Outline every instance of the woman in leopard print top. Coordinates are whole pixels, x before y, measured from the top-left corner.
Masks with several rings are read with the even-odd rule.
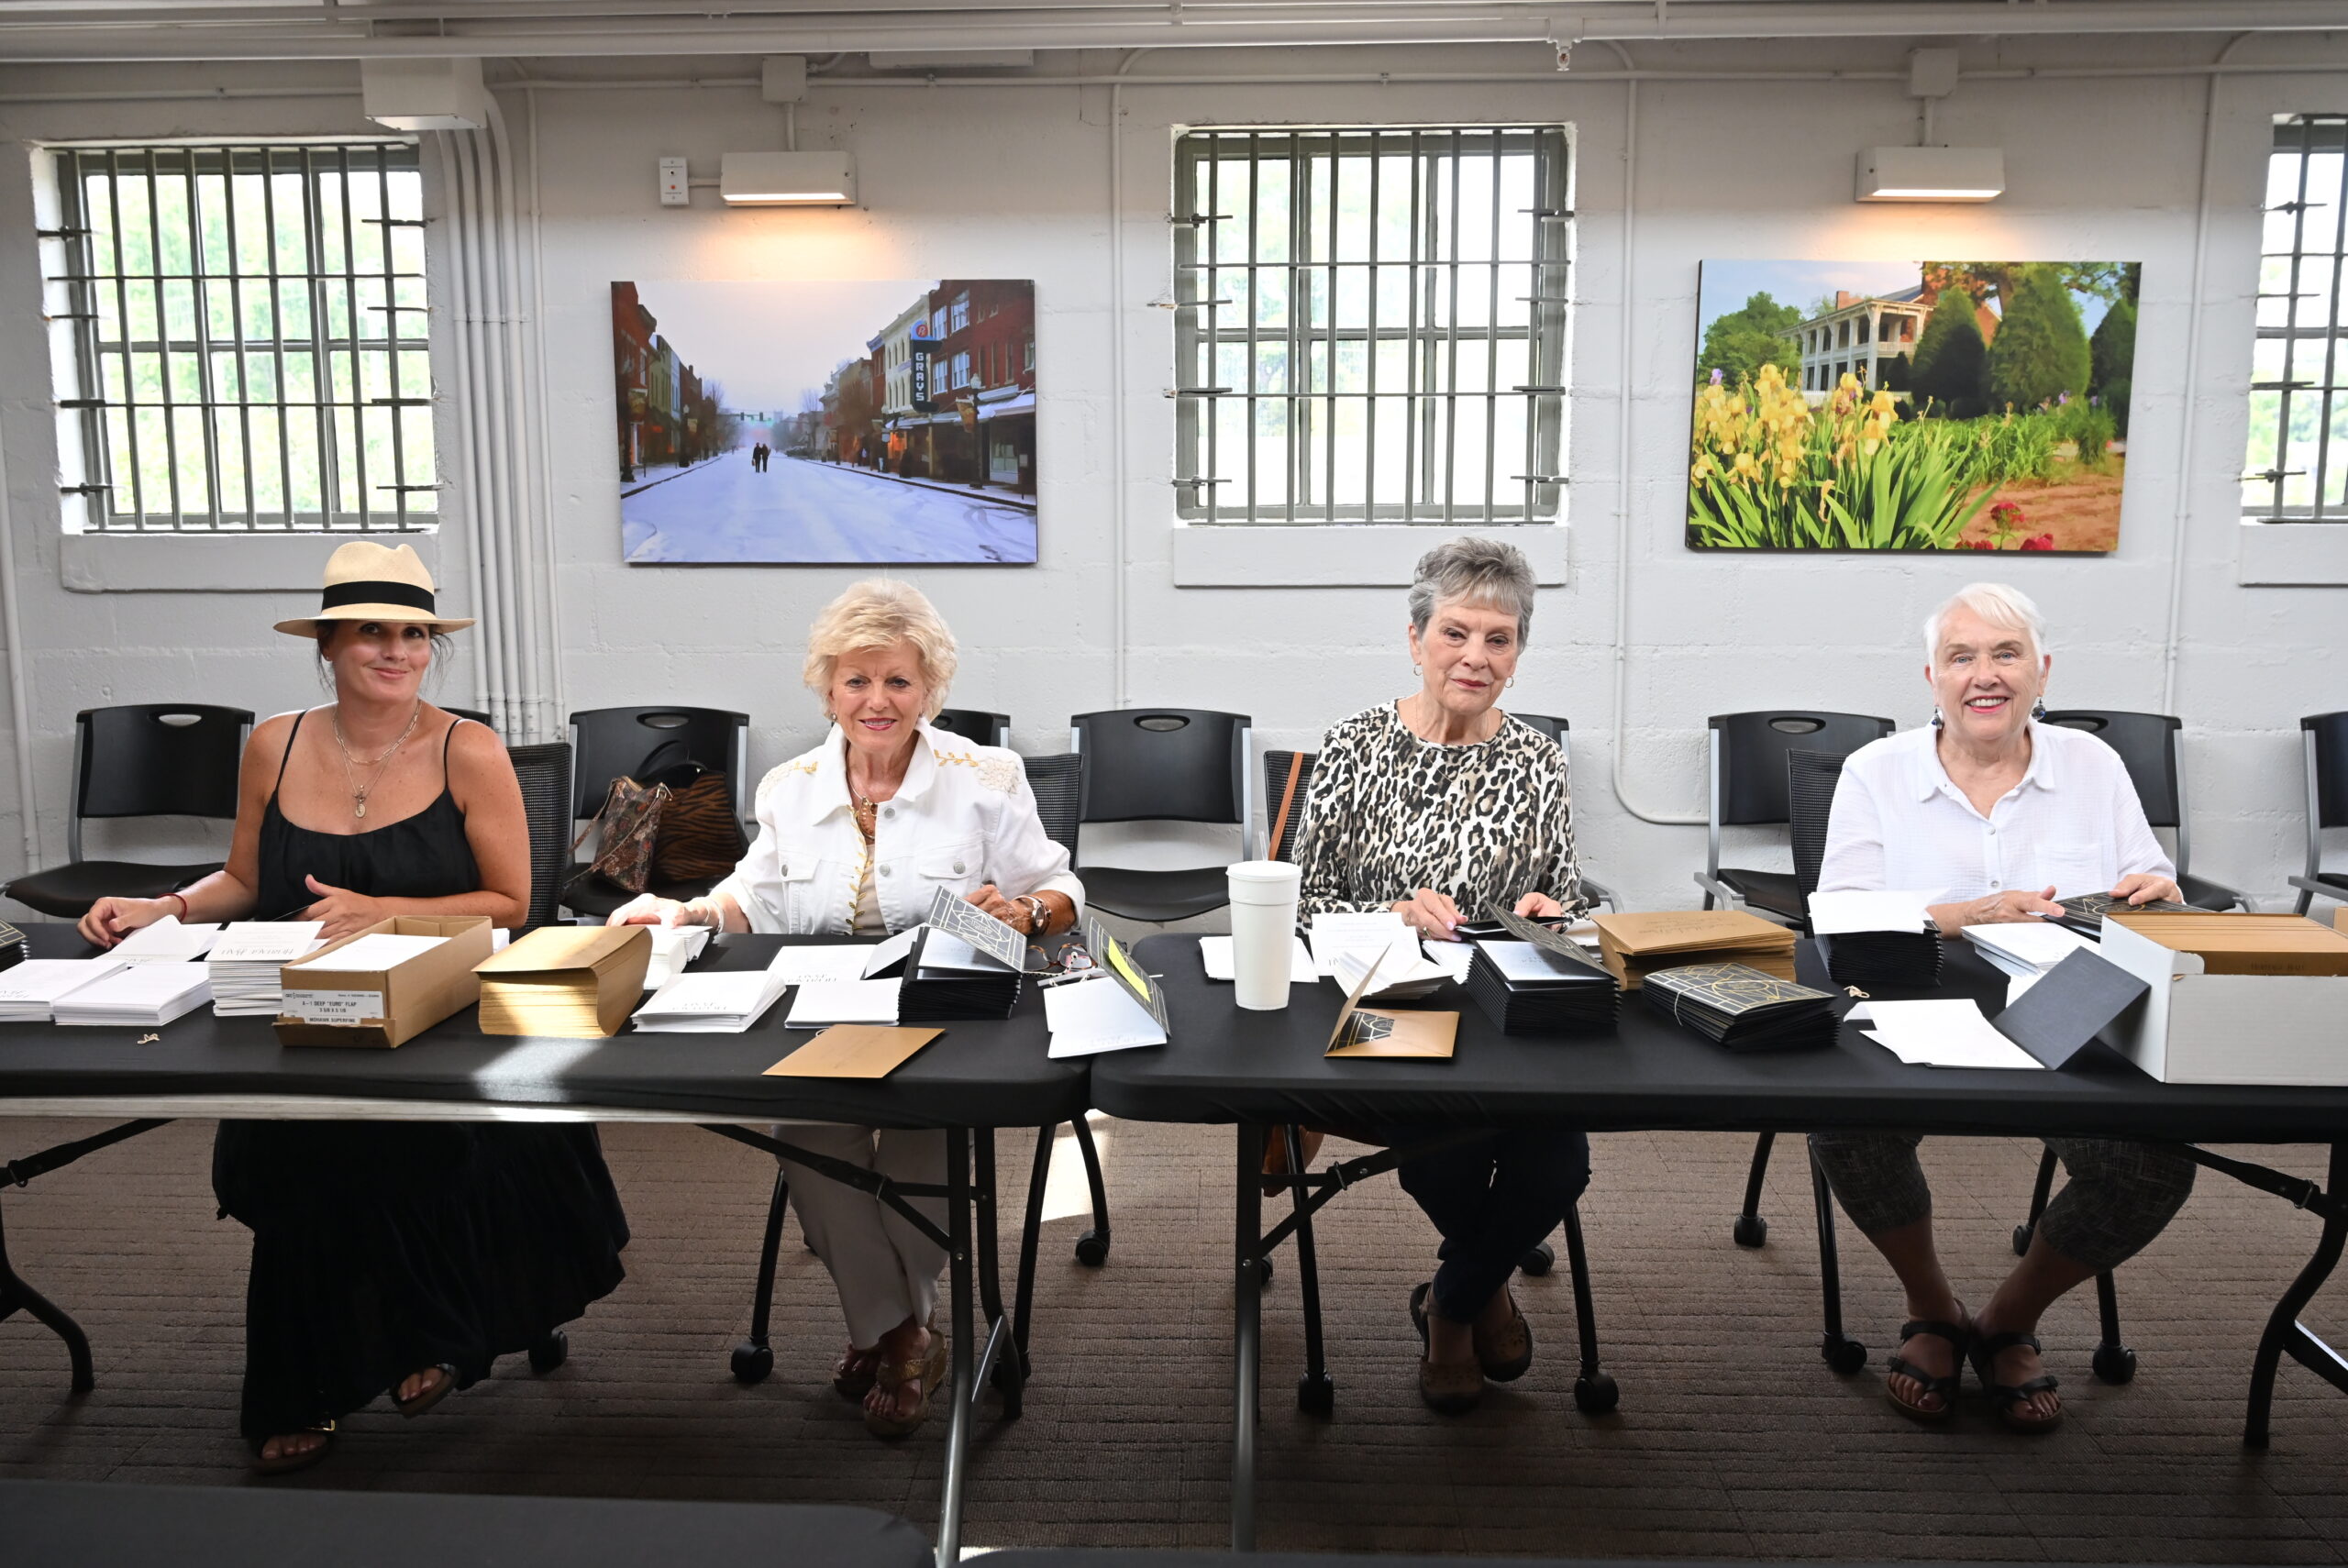
[[[1495,705],[1512,678],[1530,620],[1535,583],[1523,555],[1508,545],[1463,537],[1421,559],[1410,595],[1409,650],[1423,681],[1419,691],[1346,719],[1327,732],[1313,774],[1298,845],[1303,912],[1396,911],[1414,933],[1431,940],[1457,941],[1454,927],[1496,901],[1531,917],[1579,913],[1585,903],[1576,862],[1565,757],[1556,743]],[[1423,1399],[1445,1414],[1473,1408],[1486,1382],[1520,1377],[1532,1363],[1532,1333],[1506,1286],[1519,1260],[1556,1228],[1589,1182],[1588,1142],[1578,1130],[1512,1130],[1402,1160],[1398,1176],[1443,1236],[1434,1279],[1413,1289],[1410,1310],[1424,1348],[1419,1374]],[[1376,1142],[1404,1148],[1437,1140],[1456,1128],[1389,1126],[1365,1130]]]

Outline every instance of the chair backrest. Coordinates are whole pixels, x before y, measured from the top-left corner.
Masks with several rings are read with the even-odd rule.
[[[1570,767],[1570,736],[1569,721],[1561,717],[1523,712],[1508,709],[1510,715],[1526,723],[1556,742],[1567,756],[1568,767]]]
[[[976,710],[945,709],[928,722],[934,728],[970,739],[980,744],[994,746],[1009,746],[1009,715]]]
[[[247,710],[192,703],[155,703],[112,706],[79,712],[72,792],[75,810],[69,824],[72,859],[81,860],[80,819],[172,814],[232,820],[237,814],[239,769],[255,715]]]
[[[1089,823],[1164,820],[1246,824],[1248,815],[1247,746],[1251,721],[1247,716],[1211,711],[1168,708],[1137,708],[1072,715],[1072,747],[1084,756],[1080,820]]]
[[[521,786],[529,838],[531,882],[527,923],[536,927],[559,919],[559,897],[570,864],[570,799],[572,749],[565,741],[506,748]]]
[[[2306,749],[2310,832],[2348,825],[2348,711],[2303,717],[2301,723]]]
[[[486,712],[449,706],[442,704],[443,711],[458,717],[471,720],[493,730],[495,726],[490,715]]]
[[[1084,757],[1075,753],[1049,756],[1024,756],[1021,758],[1036,803],[1037,813],[1047,835],[1074,856],[1077,847]]]
[[[2123,761],[2141,801],[2149,826],[2177,827],[2183,819],[2178,756],[2180,720],[2172,716],[2128,711],[2065,710],[2049,712],[2043,722],[2093,734],[2115,750]]]
[[[681,706],[641,706],[580,711],[570,714],[573,754],[571,814],[576,820],[593,817],[602,809],[613,779],[625,775],[640,779],[648,773],[690,760],[724,773],[729,781],[737,816],[750,809],[746,786],[748,714],[734,712]]]
[[[1266,790],[1267,859],[1290,861],[1301,823],[1317,753],[1269,749],[1263,754]],[[1285,819],[1280,818],[1280,802],[1285,799],[1291,801]],[[1295,778],[1293,796],[1289,794],[1291,771]]]
[[[1818,887],[1824,855],[1833,801],[1846,757],[1841,754],[1796,749],[1786,752],[1789,837],[1798,890],[1805,903]]]
[[[1711,818],[1715,826],[1785,823],[1789,821],[1787,753],[1798,749],[1844,756],[1893,732],[1894,722],[1887,718],[1819,711],[1761,711],[1711,716],[1708,721],[1712,747]]]

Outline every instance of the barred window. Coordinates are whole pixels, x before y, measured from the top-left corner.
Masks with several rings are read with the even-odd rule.
[[[2343,312],[2341,271],[2348,234],[2348,115],[2308,115],[2277,117],[2268,167],[2243,492],[2245,521],[2348,521],[2348,313]]]
[[[1486,127],[1423,129],[1194,130],[1178,139],[1175,177],[1177,485],[1180,515],[1206,523],[1520,522],[1555,520],[1562,500],[1572,215],[1567,139],[1562,127]]]
[[[415,530],[437,522],[421,182],[412,143],[239,146],[72,147],[54,151],[58,227],[42,231],[53,328],[59,335],[58,405],[72,528],[91,532]]]

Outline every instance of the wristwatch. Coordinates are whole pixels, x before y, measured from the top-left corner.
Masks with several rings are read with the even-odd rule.
[[[1041,934],[1048,924],[1050,917],[1049,909],[1036,895],[1019,895],[1014,901],[1028,905],[1032,912],[1026,933],[1030,935]]]

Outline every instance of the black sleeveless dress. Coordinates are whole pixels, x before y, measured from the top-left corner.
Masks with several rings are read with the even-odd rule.
[[[488,1375],[494,1357],[521,1352],[619,1285],[628,1227],[593,1126],[352,1121],[222,1121],[215,1146],[214,1186],[221,1207],[254,1231],[247,1304],[247,1357],[240,1430],[253,1442],[321,1423],[364,1406],[411,1374],[441,1363],[455,1366],[460,1388]],[[446,778],[448,739],[443,740],[444,790],[421,812],[362,834],[338,836],[302,828],[284,818],[273,788],[260,830],[258,909],[279,917],[316,901],[305,877],[372,897],[434,898],[478,891],[480,873]]]

